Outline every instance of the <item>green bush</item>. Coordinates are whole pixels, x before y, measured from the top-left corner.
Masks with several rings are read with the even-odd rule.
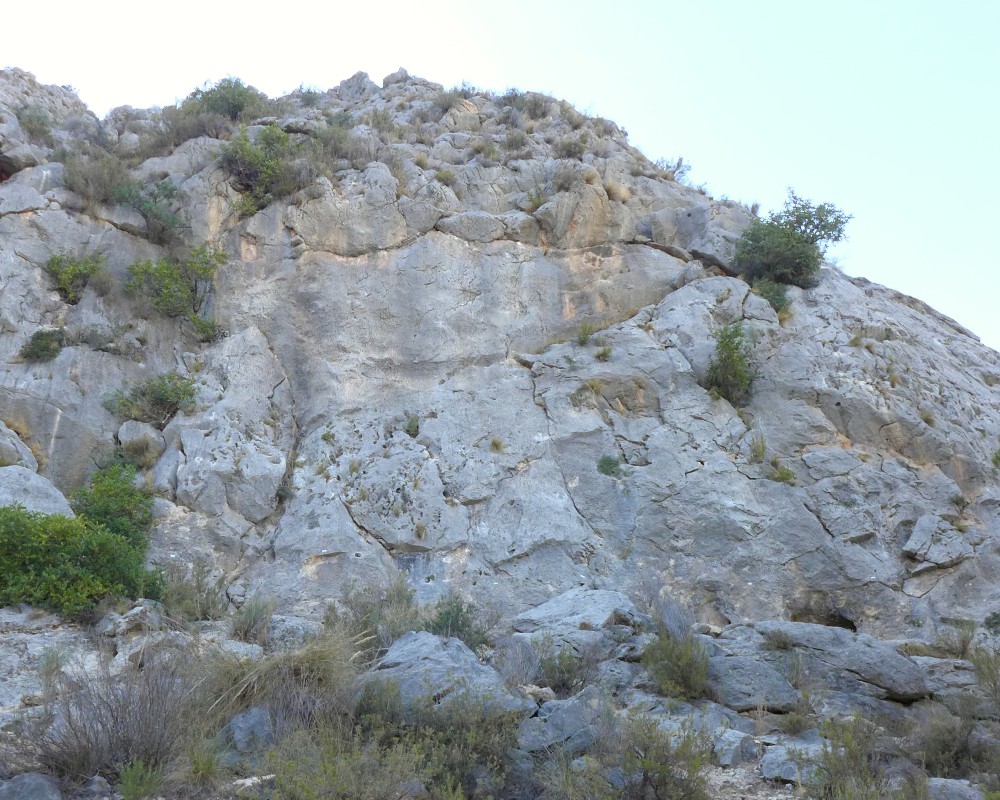
[[[715,353],[710,361],[706,379],[706,388],[717,393],[735,406],[741,406],[749,399],[752,376],[750,365],[750,352],[741,321],[723,327],[716,335]]]
[[[156,796],[163,782],[163,768],[147,767],[142,760],[136,760],[124,767],[120,773],[118,790],[124,800],[146,800]]]
[[[451,591],[430,609],[424,623],[424,629],[435,634],[457,638],[463,641],[473,651],[490,642],[490,626],[481,619],[478,609],[472,602],[466,603],[456,592]]]
[[[195,383],[194,378],[184,378],[174,372],[171,372],[152,377],[127,390],[119,390],[105,401],[104,405],[110,412],[120,417],[149,423],[162,430],[173,416],[180,410],[189,411],[194,407]]]
[[[363,588],[352,585],[347,587],[341,599],[345,612],[340,614],[332,604],[328,609],[323,622],[328,627],[345,627],[351,638],[364,643],[366,654],[372,657],[380,655],[397,639],[404,634],[421,628],[420,610],[415,601],[415,592],[409,585],[403,575],[399,576],[386,587],[368,586]]]
[[[705,647],[693,633],[687,632],[680,636],[672,636],[665,630],[661,630],[654,641],[648,645],[642,657],[642,664],[653,676],[663,694],[672,697],[691,699],[697,699],[705,696],[707,691],[708,657]]]
[[[752,288],[753,292],[767,300],[776,313],[780,313],[786,311],[790,305],[790,301],[787,296],[787,288],[785,284],[777,282],[768,278],[758,278],[753,281]]]
[[[187,260],[179,262],[163,259],[136,263],[128,268],[129,280],[126,284],[126,291],[136,293],[148,299],[153,309],[170,317],[196,317],[202,310],[216,272],[227,260],[226,252],[203,245],[191,250],[191,255]]]
[[[195,89],[182,104],[182,109],[196,113],[222,116],[234,121],[247,121],[267,113],[269,104],[267,96],[255,89],[246,85],[239,78],[225,78],[208,88]]]
[[[72,305],[78,303],[89,281],[93,278],[102,270],[104,261],[103,256],[98,256],[75,258],[64,255],[53,255],[44,267],[45,271],[55,279],[57,289],[65,301]]]
[[[245,215],[253,214],[264,208],[275,199],[286,196],[311,182],[315,174],[305,164],[296,161],[304,150],[297,146],[284,131],[277,127],[268,126],[261,130],[255,142],[251,142],[245,129],[231,139],[222,156],[222,165],[233,176],[236,188],[244,194],[238,210]]]
[[[115,463],[95,472],[88,487],[76,490],[71,497],[71,505],[75,513],[121,537],[135,547],[144,549],[148,543],[147,535],[153,521],[152,508],[152,494],[136,486],[136,469],[131,465]]]
[[[133,182],[115,192],[116,202],[136,209],[146,220],[149,238],[155,242],[164,242],[170,234],[181,226],[180,218],[171,208],[171,201],[176,193],[176,187],[169,179],[165,179],[147,188]]]
[[[791,191],[782,211],[773,213],[765,220],[753,219],[739,241],[733,261],[735,267],[748,279],[766,278],[779,283],[791,284],[806,288],[814,285],[826,245],[840,241],[845,237],[844,230],[851,217],[830,204],[813,205]]]
[[[144,566],[144,549],[84,517],[73,518],[29,512],[18,506],[0,507],[0,572],[5,578],[0,584],[0,606],[24,602],[66,614],[77,614],[91,608],[106,596],[146,597],[155,598],[161,593],[162,579],[159,573],[147,571]]]
[[[60,353],[65,341],[65,334],[63,329],[38,330],[25,342],[19,353],[20,357],[29,362],[45,362],[53,360]]]
[[[578,652],[571,646],[565,643],[557,649],[551,636],[546,635],[532,640],[532,648],[537,657],[537,674],[533,677],[541,685],[550,688],[561,698],[569,697],[583,690],[596,677],[596,666],[600,659],[598,651],[585,649]]]

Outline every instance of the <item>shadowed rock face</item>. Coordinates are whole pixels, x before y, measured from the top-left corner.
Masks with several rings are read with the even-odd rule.
[[[158,563],[207,557],[228,578],[231,597],[273,594],[285,612],[314,617],[351,582],[383,581],[401,567],[425,600],[454,587],[514,614],[578,585],[639,596],[663,591],[690,604],[701,621],[719,625],[777,618],[844,624],[864,633],[901,636],[951,618],[980,619],[1000,603],[996,584],[1000,497],[991,460],[1000,443],[999,357],[961,327],[914,299],[826,268],[814,290],[790,289],[792,315],[783,321],[741,280],[719,274],[750,214],[659,175],[609,122],[572,120],[556,103],[528,130],[493,97],[473,95],[443,115],[432,104],[441,87],[400,73],[380,87],[357,75],[306,109],[291,99],[273,123],[304,141],[340,111],[352,115],[364,155],[248,218],[234,212],[239,195],[216,157],[226,143],[204,136],[137,163],[131,175],[146,186],[168,177],[177,188],[171,208],[183,222],[174,250],[209,242],[230,255],[215,282],[210,308],[225,337],[200,345],[181,322],[145,312],[122,288],[129,264],[175,252],[152,242],[142,215],[118,205],[90,208],[66,188],[54,147],[78,145],[82,131],[99,125],[71,95],[11,70],[0,76],[0,454],[68,492],[113,448],[121,423],[101,405],[108,393],[171,369],[198,378],[197,407],[165,426],[160,457],[147,473],[160,499],[150,558]],[[751,401],[740,411],[702,389],[718,328],[737,320],[751,333],[756,374]],[[67,306],[42,267],[57,253],[104,256],[112,287]],[[163,123],[155,112],[118,109],[101,125],[103,139],[114,152],[131,153]],[[69,345],[50,363],[23,363],[17,355],[32,332],[65,326]],[[51,142],[25,132],[17,114],[30,101],[43,106],[51,121]],[[589,133],[582,158],[563,158],[560,142]],[[394,135],[364,123],[378,109],[393,117]],[[618,460],[620,475],[597,470],[602,455]],[[776,482],[772,459],[789,469],[794,481]]]

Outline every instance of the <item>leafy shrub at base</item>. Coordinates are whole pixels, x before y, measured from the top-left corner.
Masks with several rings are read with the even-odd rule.
[[[135,486],[136,470],[132,465],[113,464],[94,473],[89,488],[80,488],[72,495],[71,506],[77,514],[104,527],[111,533],[118,535],[135,547],[144,549],[147,544],[147,533],[153,521],[151,494]]]
[[[24,602],[67,614],[76,614],[90,608],[106,596],[158,597],[162,580],[158,573],[147,571],[144,566],[144,547],[136,547],[122,537],[87,519],[32,513],[18,506],[0,507],[0,574],[4,575],[0,587],[0,606]]]

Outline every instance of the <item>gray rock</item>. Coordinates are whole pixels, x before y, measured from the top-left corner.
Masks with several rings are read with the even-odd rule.
[[[0,781],[0,800],[61,800],[62,796],[57,783],[53,778],[37,773],[24,773],[6,781]]]
[[[513,621],[514,631],[525,633],[548,632],[552,633],[581,630],[596,630],[615,625],[625,625],[631,628],[639,628],[643,622],[632,601],[620,592],[605,590],[595,590],[579,587],[569,590],[522,614]]]
[[[800,699],[800,695],[779,672],[762,660],[752,657],[724,655],[709,657],[708,686],[716,700],[722,704],[738,711],[752,710],[762,705],[769,711],[782,713],[791,710]]]
[[[920,517],[914,526],[912,534],[903,547],[902,553],[923,563],[911,571],[915,575],[927,569],[950,567],[974,555],[974,550],[958,530],[939,516],[927,514]]]
[[[107,780],[99,775],[95,775],[83,783],[72,795],[72,800],[111,800],[116,794],[113,788]]]
[[[467,241],[486,243],[503,237],[507,231],[503,220],[495,215],[473,211],[458,214],[439,220],[436,226],[438,230],[458,237]]]
[[[481,703],[500,711],[518,711],[529,713],[535,709],[534,703],[511,694],[496,671],[480,663],[473,653],[459,639],[439,637],[426,632],[411,632],[397,640],[371,671],[362,676],[362,684],[371,681],[388,681],[397,683],[405,711],[411,709],[418,703],[429,700],[436,707],[463,700]]]
[[[929,778],[928,783],[929,795],[932,800],[982,800],[984,794],[965,780],[960,780],[941,778]]]
[[[261,751],[275,743],[274,727],[268,709],[262,706],[255,706],[236,715],[226,726],[223,734],[239,754],[246,755]]]
[[[761,773],[766,780],[779,781],[790,783],[809,783],[816,769],[815,763],[822,750],[820,745],[804,744],[800,746],[790,746],[778,745],[767,748],[760,762]]]
[[[523,751],[534,752],[557,746],[573,754],[583,753],[596,742],[600,734],[600,724],[609,718],[612,711],[600,690],[593,686],[588,686],[576,695],[566,700],[552,700],[542,705],[536,716],[523,721],[518,731],[518,745]]]
[[[927,695],[928,691],[923,672],[917,664],[907,657],[901,655],[892,648],[868,635],[855,633],[842,628],[804,623],[768,621],[760,623],[755,627],[762,633],[776,632],[788,638],[796,647],[833,669],[846,671],[861,681],[882,690],[888,699],[900,701],[911,701]]]
[[[4,422],[0,420],[0,465],[7,466],[21,466],[32,471],[37,471],[38,463],[31,451],[14,431],[10,430]]]
[[[46,514],[57,514],[71,517],[75,516],[68,502],[61,492],[46,478],[22,466],[0,467],[0,506],[18,504],[30,511]]]
[[[129,420],[122,424],[117,433],[118,441],[126,455],[130,457],[140,456],[144,460],[155,462],[165,450],[165,444],[162,433],[150,424],[133,420]]]
[[[712,735],[713,756],[715,761],[719,766],[726,767],[734,766],[751,761],[756,758],[756,744],[753,736],[748,733],[728,728],[722,728],[715,731]]]

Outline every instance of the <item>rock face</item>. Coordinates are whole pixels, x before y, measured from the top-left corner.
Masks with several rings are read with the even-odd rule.
[[[330,119],[344,120],[351,144],[320,178],[250,215],[218,156],[226,142],[206,135],[156,150],[168,124],[160,112],[118,109],[100,123],[72,95],[15,70],[0,73],[0,448],[2,499],[66,513],[64,497],[118,446],[142,446],[152,462],[143,475],[159,496],[150,558],[157,564],[206,558],[236,603],[256,592],[276,597],[280,612],[313,620],[352,583],[385,582],[401,570],[424,601],[456,588],[481,604],[501,607],[523,638],[551,623],[521,613],[570,590],[582,592],[551,612],[569,627],[552,635],[579,646],[589,636],[611,652],[637,618],[633,600],[661,593],[689,605],[700,622],[722,628],[775,619],[803,655],[867,685],[878,702],[922,698],[926,688],[905,658],[831,623],[871,637],[930,638],[951,619],[980,619],[999,606],[1000,493],[992,460],[1000,444],[1000,360],[967,331],[918,301],[826,267],[815,289],[790,288],[791,313],[779,319],[768,303],[723,269],[751,213],[672,181],[634,150],[617,127],[549,102],[533,121],[498,97],[472,92],[441,112],[441,87],[399,71],[378,85],[361,72],[306,106],[292,95],[281,112],[250,127],[279,126],[297,143],[332,135]],[[226,252],[207,304],[221,335],[200,343],[185,320],[159,316],[123,289],[129,265],[207,243]],[[180,222],[166,246],[138,209],[90,202],[67,188],[67,167],[54,159],[99,131],[111,154],[140,160],[129,176],[145,188],[171,181],[170,211]],[[171,370],[196,380],[196,407],[155,432],[111,415],[102,402],[110,393]],[[739,410],[702,388],[718,329],[742,321],[753,343],[755,377],[748,406]],[[795,702],[795,689],[743,660],[750,651],[737,649],[712,659],[712,679],[734,708],[757,701],[781,712]],[[44,267],[55,254],[103,257],[106,275],[69,305]],[[62,327],[66,344],[52,362],[27,362],[19,354],[33,332]]]

